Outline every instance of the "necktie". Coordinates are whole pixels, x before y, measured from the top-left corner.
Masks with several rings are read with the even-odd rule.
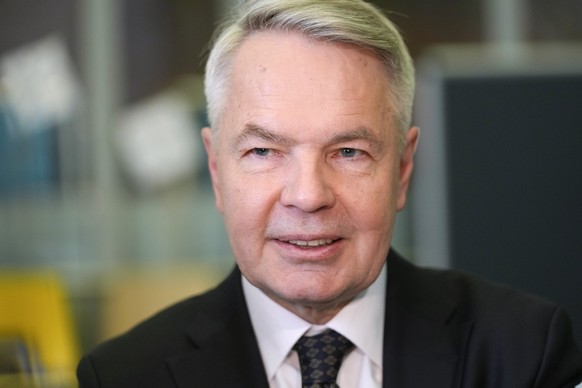
[[[354,346],[349,340],[340,334],[330,329],[329,329],[318,335],[310,337],[304,336],[298,340],[293,349],[298,352],[300,362],[303,388],[337,388],[336,379],[341,363],[344,357]]]

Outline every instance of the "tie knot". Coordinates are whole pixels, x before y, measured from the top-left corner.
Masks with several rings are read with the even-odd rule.
[[[344,356],[355,346],[349,340],[340,334],[330,329],[329,329],[318,335],[309,337],[303,336],[298,340],[293,349],[298,352],[301,368],[303,387],[317,388],[322,387],[337,387],[335,381]]]

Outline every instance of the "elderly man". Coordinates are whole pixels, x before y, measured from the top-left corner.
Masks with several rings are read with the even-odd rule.
[[[512,290],[454,272],[422,270],[403,260],[390,246],[395,214],[405,206],[419,130],[410,126],[414,83],[413,67],[407,50],[394,25],[372,6],[360,0],[258,0],[245,3],[216,39],[207,64],[206,89],[211,127],[202,129],[217,207],[222,212],[237,266],[218,288],[169,308],[120,337],[101,346],[83,358],[77,371],[81,387],[412,387],[574,387],[582,378],[582,358],[574,343],[567,316],[556,306]]]

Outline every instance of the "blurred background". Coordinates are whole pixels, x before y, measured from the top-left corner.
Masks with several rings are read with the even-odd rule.
[[[127,328],[164,305],[212,286],[234,265],[220,215],[216,212],[198,131],[207,123],[202,84],[205,50],[217,20],[237,2],[233,0],[0,0],[0,339],[0,373],[37,372],[53,364],[66,372],[55,380],[65,385],[80,353]],[[420,264],[464,269],[538,293],[563,304],[573,316],[579,342],[582,338],[582,226],[582,158],[582,1],[572,0],[377,0],[401,29],[418,65],[418,99],[414,118],[423,130],[409,208],[399,216],[394,246]],[[48,316],[41,316],[39,305],[61,312],[54,329],[66,332],[60,344],[41,345],[47,329],[33,328],[30,320],[48,322]],[[32,315],[24,312],[25,299],[36,286],[48,299],[31,302]],[[62,358],[51,356],[60,345]]]

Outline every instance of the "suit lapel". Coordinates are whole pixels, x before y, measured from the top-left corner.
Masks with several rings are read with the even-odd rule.
[[[456,303],[448,297],[445,290],[431,277],[427,282],[424,278],[424,273],[391,251],[388,258],[388,273],[387,302],[384,339],[384,386],[388,387],[411,388],[428,386],[436,388],[450,388],[459,386],[460,373],[462,369],[464,351],[472,328],[472,322],[456,322],[451,318],[455,315]]]
[[[383,380],[386,387],[413,388],[428,386],[436,388],[452,388],[460,386],[464,350],[468,342],[472,326],[471,322],[455,322],[456,303],[433,277],[427,280],[423,272],[391,251],[388,258],[388,283],[386,299],[387,306],[385,319]],[[239,272],[236,268],[226,281],[219,286],[205,302],[204,314],[199,314],[185,335],[192,345],[192,351],[168,358],[167,363],[179,388],[196,386],[215,386],[267,388],[268,384],[257,343],[242,291]]]
[[[236,268],[228,279],[214,291],[212,297],[208,299],[207,307],[204,314],[198,315],[195,322],[192,322],[186,334],[194,349],[190,352],[172,357],[166,360],[179,387],[205,386],[226,387],[267,387],[268,385],[256,339],[250,320],[243,294],[240,279],[240,272]]]

